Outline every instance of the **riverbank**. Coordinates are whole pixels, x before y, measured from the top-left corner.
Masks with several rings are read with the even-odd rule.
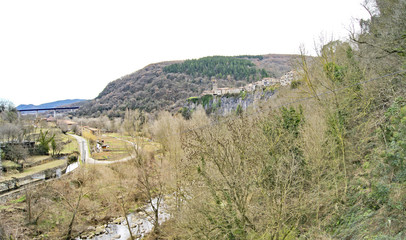
[[[154,224],[152,216],[153,214],[153,210],[151,204],[156,208],[158,199],[154,198],[152,202],[153,203],[149,203],[138,209],[135,212],[127,214],[127,218],[121,217],[113,220],[108,223],[94,228],[94,231],[89,232],[81,235],[75,239],[78,240],[90,239],[94,240],[108,240],[112,239],[121,240],[126,240],[130,238],[129,226],[135,239],[141,239],[147,234],[153,231]],[[170,205],[174,202],[170,195],[161,200],[159,210],[159,217],[158,217],[160,225],[170,219]],[[130,222],[127,225],[126,219]]]

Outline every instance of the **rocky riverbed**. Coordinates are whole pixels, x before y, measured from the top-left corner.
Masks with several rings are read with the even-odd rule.
[[[130,238],[130,235],[127,223],[124,217],[120,217],[107,224],[101,226],[88,228],[89,232],[78,237],[77,240],[89,239],[96,240],[108,240],[113,239],[122,240],[126,240]],[[131,230],[132,234],[135,239],[140,239],[153,230],[153,219],[148,215],[152,215],[153,211],[150,203],[149,203],[137,212],[128,214],[127,217]],[[170,218],[168,203],[168,199],[163,199],[160,204],[159,215],[159,223],[161,224]],[[151,202],[155,207],[157,203],[157,197]]]

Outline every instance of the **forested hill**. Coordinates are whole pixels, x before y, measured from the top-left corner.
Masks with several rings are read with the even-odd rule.
[[[217,80],[219,87],[229,87],[242,86],[250,82],[257,81],[264,77],[271,76],[279,77],[283,74],[291,70],[292,64],[298,56],[294,55],[278,55],[270,54],[270,55],[226,57],[222,56],[206,57],[192,60],[164,62],[151,64],[142,69],[109,83],[101,93],[93,100],[85,104],[78,113],[81,115],[98,116],[105,114],[111,117],[121,115],[123,115],[126,108],[133,109],[141,109],[149,112],[157,110],[175,110],[182,106],[186,98],[201,94],[204,90],[208,90],[212,88],[212,84],[211,80],[214,76]]]

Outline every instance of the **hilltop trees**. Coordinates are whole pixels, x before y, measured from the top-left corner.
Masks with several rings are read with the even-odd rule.
[[[269,75],[265,69],[256,69],[254,64],[251,61],[234,57],[216,56],[211,57],[206,57],[198,59],[187,60],[182,63],[173,64],[165,67],[163,71],[170,73],[185,73],[194,77],[199,76],[213,77],[220,78],[227,78],[225,77],[230,76],[236,79],[244,79],[248,80],[252,79],[256,79],[256,77],[268,77]]]

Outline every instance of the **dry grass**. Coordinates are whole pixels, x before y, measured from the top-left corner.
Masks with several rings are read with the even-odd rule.
[[[96,135],[92,134],[90,130],[84,129],[82,131],[82,136],[87,139],[89,140],[96,141],[97,141],[98,137]]]
[[[107,160],[112,161],[121,159],[129,156],[129,153],[132,148],[131,144],[129,143],[113,137],[104,135],[104,136],[100,137],[99,140],[103,140],[105,145],[107,145],[110,147],[100,152],[93,152],[92,154],[92,158],[99,160]]]
[[[82,167],[76,171],[60,179],[53,180],[45,185],[32,190],[33,195],[32,204],[34,218],[41,211],[43,211],[36,225],[27,226],[27,214],[26,210],[27,204],[25,200],[17,201],[11,201],[0,207],[0,213],[1,215],[0,224],[8,234],[12,234],[14,238],[21,239],[60,239],[66,234],[69,223],[71,219],[73,210],[70,205],[75,206],[80,193],[83,193],[75,220],[73,230],[73,237],[87,230],[88,226],[98,226],[106,223],[110,220],[121,216],[122,212],[118,204],[117,197],[122,196],[125,201],[127,209],[135,209],[144,204],[143,199],[140,195],[138,189],[135,188],[137,179],[137,169],[132,162],[120,163],[106,166],[102,165],[93,165]]]
[[[25,160],[27,161],[25,162],[32,163],[40,161],[43,161],[50,158],[50,156],[48,155],[41,155],[37,156],[31,156]]]
[[[148,152],[157,153],[162,148],[160,144],[156,142],[154,142],[147,138],[143,137],[138,137],[135,139],[130,136],[126,136],[115,133],[111,133],[109,134],[105,134],[98,140],[104,140],[104,144],[108,145],[110,147],[104,151],[99,153],[95,152],[91,154],[93,158],[99,160],[107,160],[112,161],[121,159],[129,156],[129,153],[133,151],[133,146],[128,142],[133,142],[139,145],[144,151]]]
[[[79,150],[78,144],[75,138],[71,136],[63,134],[62,136],[62,140],[63,142],[67,142],[69,143],[65,144],[63,150],[62,149],[61,154],[69,154],[76,151],[80,151]]]

